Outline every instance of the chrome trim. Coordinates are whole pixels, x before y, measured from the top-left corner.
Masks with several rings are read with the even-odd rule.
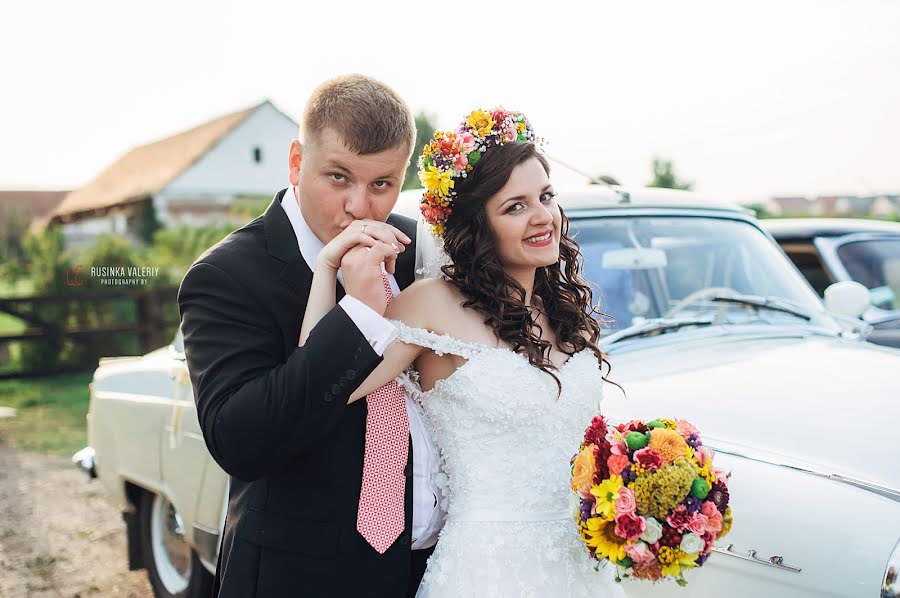
[[[784,560],[782,556],[778,555],[774,555],[765,560],[757,557],[755,549],[748,549],[746,555],[741,554],[733,551],[733,544],[729,543],[725,548],[713,547],[712,551],[725,555],[730,556],[755,563],[760,564],[795,573],[800,573],[803,569],[784,564]]]
[[[216,562],[220,536],[219,531],[194,523],[192,527],[193,531],[194,548],[201,559],[214,563]]]
[[[780,460],[751,449],[723,448],[714,441],[705,443],[709,447],[718,452],[790,469],[832,481],[852,486],[875,493],[896,502],[900,502],[900,490],[881,485],[873,482],[838,473],[815,469],[810,465],[805,465],[785,459]]]
[[[89,479],[93,479],[97,478],[96,466],[96,455],[95,450],[89,446],[78,451],[72,456],[71,461],[82,471],[87,475]]]

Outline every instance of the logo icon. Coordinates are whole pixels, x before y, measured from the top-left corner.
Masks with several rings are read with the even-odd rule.
[[[72,287],[86,286],[85,274],[81,270],[81,265],[76,265],[66,271],[66,285]]]

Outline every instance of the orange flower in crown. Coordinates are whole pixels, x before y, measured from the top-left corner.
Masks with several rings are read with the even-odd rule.
[[[418,175],[426,190],[421,200],[420,207],[424,220],[430,224],[435,235],[440,236],[444,235],[446,219],[452,214],[452,204],[455,193],[454,189],[456,181],[466,177],[478,163],[483,153],[492,147],[512,142],[527,142],[540,143],[526,117],[521,112],[507,111],[501,107],[488,111],[479,109],[470,113],[455,131],[437,131],[431,141],[425,145],[422,155],[418,159]]]

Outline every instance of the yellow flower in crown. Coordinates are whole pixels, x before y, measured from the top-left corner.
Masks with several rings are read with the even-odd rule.
[[[496,123],[495,122],[490,114],[482,110],[474,110],[468,117],[466,123],[478,137],[485,137],[490,134]]]
[[[448,171],[446,172],[441,172],[434,166],[430,166],[420,173],[420,179],[423,185],[437,197],[445,197],[456,184],[452,179],[452,173]]]
[[[477,166],[483,154],[492,148],[511,142],[534,143],[540,147],[543,141],[536,136],[533,129],[524,114],[499,108],[491,110],[474,110],[461,122],[457,129],[450,131],[436,131],[417,160],[419,178],[426,190],[419,205],[424,219],[430,224],[436,236],[443,236],[447,219],[453,212],[453,203],[456,197],[456,183],[466,178]]]

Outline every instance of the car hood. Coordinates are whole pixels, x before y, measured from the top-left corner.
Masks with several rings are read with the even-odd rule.
[[[607,384],[604,410],[614,419],[673,417],[688,419],[700,429],[706,444],[722,450],[853,478],[900,490],[900,471],[894,426],[900,419],[900,351],[868,343],[827,337],[796,335],[742,338],[727,333],[717,335],[681,333],[666,335],[667,341],[640,349],[641,340],[632,342],[629,350],[618,353],[613,346],[609,356],[612,368],[607,378],[622,385],[628,397]]]

